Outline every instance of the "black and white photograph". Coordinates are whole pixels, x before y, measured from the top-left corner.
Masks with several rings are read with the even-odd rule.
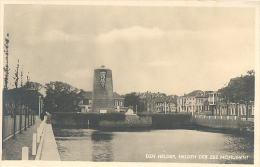
[[[150,1],[144,2],[88,1],[74,2],[70,1],[56,2],[11,2],[1,2],[1,57],[2,121],[2,133],[1,166],[20,165],[25,163],[52,166],[79,163],[83,166],[106,165],[119,163],[131,165],[185,165],[189,166],[200,165],[259,165],[259,2],[205,2],[172,1],[162,2]]]

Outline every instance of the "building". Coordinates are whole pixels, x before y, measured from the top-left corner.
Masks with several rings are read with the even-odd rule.
[[[248,104],[248,113],[246,112],[247,110],[247,106],[246,104],[242,104],[229,102],[224,102],[218,101],[214,107],[213,110],[213,115],[224,116],[239,116],[243,118],[249,117],[247,118],[253,118],[254,116],[254,102],[252,101],[251,100]]]
[[[159,93],[161,92],[155,93],[154,93],[147,91],[148,92],[140,93],[141,92],[135,94],[138,95],[141,102],[141,105],[145,106],[145,110],[143,110],[147,113],[172,113],[177,111],[176,107],[177,105],[177,96],[175,95],[170,95],[168,96],[164,93]]]
[[[81,91],[80,94],[80,96],[78,100],[77,99],[78,103],[79,112],[89,112],[91,110],[92,100],[92,92],[90,91]]]
[[[178,97],[177,102],[177,111],[180,112],[189,112],[193,113],[196,112],[196,107],[197,101],[196,97],[200,94],[204,94],[204,92],[200,90],[196,90],[186,95]]]
[[[92,92],[90,91],[81,91],[79,94],[79,98],[77,100],[78,108],[80,109],[77,111],[82,112],[89,112],[91,111],[92,99]],[[124,112],[126,111],[126,107],[124,107],[124,97],[120,95],[115,92],[113,92],[114,104],[115,111]]]
[[[203,92],[198,92],[196,96],[196,108],[195,112],[196,114],[200,114],[205,113],[211,111],[210,109],[211,109],[208,99],[209,99],[209,94],[213,91],[205,91]]]
[[[125,98],[124,97],[120,95],[115,92],[113,92],[114,103],[115,111],[122,112],[126,112],[127,108],[128,107],[124,107],[124,100]]]
[[[176,112],[176,106],[174,98],[171,96],[168,96],[164,97],[157,97],[153,99],[153,101],[154,105],[152,106],[155,106],[153,113],[164,113],[164,114]]]
[[[248,113],[245,111],[247,111],[247,107],[246,102],[244,104],[234,103],[228,101],[224,102],[222,97],[221,99],[221,93],[220,93],[216,91],[204,91],[196,90],[186,95],[178,97],[177,102],[177,112],[183,112],[202,115],[206,115],[227,116],[238,116],[248,118],[253,118],[254,116],[254,102],[252,101],[248,102]]]
[[[178,97],[177,102],[177,111],[180,112],[185,112],[195,114],[203,114],[207,115],[210,113],[212,113],[212,110],[216,104],[220,99],[220,94],[217,92],[196,90],[186,95]]]

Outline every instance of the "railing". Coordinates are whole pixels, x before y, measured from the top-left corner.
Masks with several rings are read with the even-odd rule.
[[[43,121],[41,122],[40,127],[37,128],[37,143],[40,143],[38,147],[37,152],[35,159],[36,160],[40,160],[42,150],[44,139],[46,127],[46,122],[47,116],[45,116]]]
[[[206,119],[214,119],[229,120],[235,120],[246,121],[254,122],[254,118],[247,118],[247,121],[246,119],[246,118],[242,118],[239,116],[213,116],[199,115],[194,115],[195,118]]]
[[[213,116],[199,115],[194,115],[195,118],[206,119],[215,119],[230,120],[237,120],[241,119],[241,120],[243,119],[238,116]]]
[[[14,136],[16,134],[20,132],[20,129],[26,131],[28,127],[29,129],[34,123],[35,125],[35,114],[33,117],[29,116],[25,117],[26,116],[22,115],[22,124],[20,124],[20,115],[16,115],[16,119],[10,117],[12,116],[10,115],[6,116],[4,116],[4,120],[3,137],[2,135],[3,142],[7,141],[9,139]],[[14,133],[14,127],[15,129],[15,134]],[[21,129],[20,126],[20,125],[22,125]],[[15,123],[13,122],[16,121]]]

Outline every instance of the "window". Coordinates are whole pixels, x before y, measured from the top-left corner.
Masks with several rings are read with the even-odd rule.
[[[115,100],[115,106],[118,106],[118,100]]]
[[[241,115],[245,115],[245,106],[243,106],[242,109],[242,111]]]
[[[119,105],[122,106],[122,101],[121,102],[120,100]]]
[[[254,106],[252,106],[252,115],[254,115]]]

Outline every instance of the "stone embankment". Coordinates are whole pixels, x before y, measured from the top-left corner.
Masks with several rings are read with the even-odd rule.
[[[195,115],[193,116],[192,117],[192,122],[196,125],[213,128],[226,129],[234,130],[238,130],[252,132],[254,131],[254,121],[251,117],[247,120],[238,116],[211,116],[199,115]]]
[[[147,127],[152,125],[152,117],[150,116],[140,117],[137,115],[126,115],[125,120],[115,121],[111,121],[103,120],[99,122],[99,126],[104,127]]]

